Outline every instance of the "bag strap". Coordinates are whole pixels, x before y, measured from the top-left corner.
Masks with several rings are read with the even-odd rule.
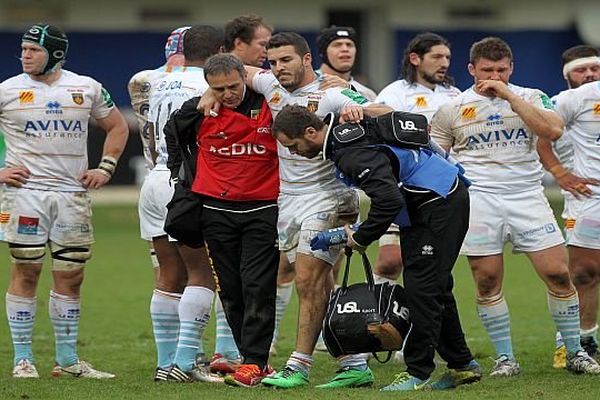
[[[372,268],[370,262],[366,253],[362,253],[361,256],[362,263],[366,278],[367,286],[368,284],[369,291],[374,292],[375,283],[374,282]],[[354,251],[349,246],[345,246],[344,251],[346,258],[346,263],[343,277],[342,286],[343,290],[347,290],[351,258]]]
[[[184,171],[186,184],[191,187],[194,179],[194,175],[193,175],[191,166],[189,164],[189,160],[190,154],[188,154],[181,144],[179,139],[180,131],[179,127],[177,123],[177,118],[174,119],[176,129],[175,138],[176,144],[180,152],[182,159],[182,163]]]
[[[372,352],[372,354],[377,361],[382,364],[384,364],[388,362],[391,358],[393,351],[389,351],[388,350],[387,355],[383,361],[381,360],[376,352]]]

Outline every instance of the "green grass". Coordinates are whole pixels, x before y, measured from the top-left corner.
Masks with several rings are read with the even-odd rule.
[[[53,360],[53,336],[47,313],[47,300],[50,287],[49,268],[44,271],[39,290],[37,319],[34,332],[34,349],[37,367],[42,377],[38,380],[15,380],[10,377],[12,365],[12,347],[6,321],[0,324],[0,399],[208,399],[231,399],[239,396],[244,399],[303,399],[316,396],[320,399],[368,399],[378,396],[385,398],[503,399],[561,399],[566,398],[597,399],[600,377],[581,377],[551,369],[554,329],[546,307],[545,288],[523,256],[506,255],[505,291],[511,310],[514,346],[523,370],[522,376],[510,379],[485,379],[479,384],[444,393],[414,393],[406,395],[380,393],[373,389],[340,390],[323,392],[312,388],[283,392],[265,388],[248,390],[208,384],[154,384],[152,378],[155,362],[155,353],[148,310],[153,280],[145,243],[139,237],[135,206],[95,207],[96,243],[93,250],[94,256],[88,266],[83,291],[83,309],[79,337],[79,353],[82,358],[93,362],[97,367],[117,374],[117,379],[102,382],[64,378],[55,381],[49,375]],[[474,288],[466,260],[461,258],[455,269],[456,293],[463,323],[470,347],[486,370],[491,367],[492,348],[476,315],[474,301]],[[294,298],[284,320],[278,355],[271,362],[277,368],[281,367],[293,346],[297,304]],[[335,362],[326,354],[317,354],[315,367],[311,376],[311,385],[327,381],[337,368]],[[376,387],[390,382],[401,369],[393,364],[381,365],[371,362],[376,378]],[[0,288],[6,288],[9,274],[9,262],[5,246],[1,246],[0,257],[6,269],[0,275]],[[214,345],[214,327],[211,323],[205,336],[205,347],[209,353]],[[354,268],[354,277],[360,276],[360,268]]]

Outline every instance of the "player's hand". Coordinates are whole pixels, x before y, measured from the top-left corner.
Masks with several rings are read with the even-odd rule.
[[[97,189],[103,186],[109,182],[110,178],[103,170],[97,169],[93,169],[85,172],[79,180],[84,188],[89,189]]]
[[[196,108],[199,112],[204,113],[204,117],[217,117],[221,106],[221,104],[217,99],[211,89],[208,89],[201,97]]]
[[[586,178],[582,178],[569,172],[568,172],[559,178],[555,178],[558,184],[562,189],[567,191],[573,194],[576,199],[580,199],[582,197],[592,197],[592,191],[587,185],[593,185],[595,186],[600,184],[600,181],[596,179]]]
[[[23,186],[27,181],[30,176],[30,172],[27,168],[20,166],[16,167],[8,167],[0,170],[0,183],[3,183],[9,186],[17,187],[18,188]]]
[[[348,81],[336,75],[328,74],[324,74],[320,77],[320,81],[319,90],[323,90],[331,88],[338,87],[346,89],[350,89],[351,85]]]
[[[482,80],[477,83],[476,88],[477,91],[487,96],[492,97],[498,97],[508,101],[510,97],[514,95],[514,94],[504,82],[497,80]]]
[[[343,227],[346,233],[348,239],[347,240],[346,246],[351,248],[352,250],[357,251],[360,253],[364,253],[366,251],[367,247],[361,245],[354,241],[353,236],[356,232],[350,227],[351,226],[347,224]]]
[[[342,123],[350,122],[354,122],[359,123],[364,117],[364,111],[362,106],[356,105],[348,105],[343,108],[340,114],[339,122]]]

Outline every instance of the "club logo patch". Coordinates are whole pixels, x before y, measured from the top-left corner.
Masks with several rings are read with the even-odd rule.
[[[415,106],[418,108],[424,108],[428,106],[427,100],[426,100],[425,96],[417,96],[415,100]]]
[[[476,107],[463,107],[460,112],[462,121],[468,121],[475,120],[477,116],[477,112]]]
[[[74,103],[78,105],[82,105],[84,102],[84,98],[82,93],[71,93],[72,99]]]
[[[22,104],[33,104],[34,102],[34,93],[31,89],[26,91],[20,91],[19,94],[19,103]]]

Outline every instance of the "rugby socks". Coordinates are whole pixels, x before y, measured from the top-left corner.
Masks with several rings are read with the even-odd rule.
[[[593,328],[585,330],[586,329],[581,329],[580,334],[582,339],[590,337],[597,343],[597,333],[599,328],[600,327],[596,324]]]
[[[504,355],[511,359],[514,359],[512,344],[511,339],[509,310],[505,299],[502,292],[489,298],[477,298],[477,309],[479,317],[490,338],[495,348],[498,357]]]
[[[206,287],[194,286],[187,286],[184,291],[179,303],[178,312],[180,325],[178,343],[174,362],[181,370],[186,372],[192,370],[196,363],[196,357],[203,333],[209,321],[214,292]]]
[[[573,354],[578,351],[583,350],[580,343],[580,330],[579,301],[576,291],[562,296],[556,294],[548,291],[547,295],[549,311],[555,323],[557,330],[560,332],[568,354]]]
[[[50,290],[49,307],[49,314],[54,329],[56,353],[55,358],[56,363],[62,367],[67,367],[78,362],[77,349],[77,345],[78,329],[80,317],[80,298],[62,295]]]
[[[365,352],[364,354],[359,354],[345,355],[341,356],[337,359],[341,369],[345,369],[345,368],[358,370],[362,371],[366,371],[368,368],[367,360],[368,356]]]
[[[240,358],[240,354],[238,349],[232,332],[227,320],[220,298],[216,295],[214,306],[216,318],[216,329],[215,352],[220,354],[225,358],[229,360],[236,360]]]
[[[150,305],[150,311],[153,328],[154,337],[157,351],[157,366],[163,369],[167,369],[171,367],[177,349],[179,326],[179,319],[178,308],[181,294],[162,291],[157,289],[154,289]]]
[[[275,346],[277,342],[279,335],[279,330],[281,321],[288,306],[291,299],[293,288],[294,281],[292,281],[285,283],[277,285],[276,295],[275,312],[275,325],[272,342],[271,346]]]
[[[27,298],[6,293],[5,300],[7,317],[11,334],[14,350],[14,366],[22,359],[26,359],[34,364],[34,360],[31,347],[33,326],[35,320],[37,297]]]
[[[286,367],[302,373],[308,377],[310,371],[314,362],[313,356],[307,354],[294,351],[290,356],[286,363]]]

